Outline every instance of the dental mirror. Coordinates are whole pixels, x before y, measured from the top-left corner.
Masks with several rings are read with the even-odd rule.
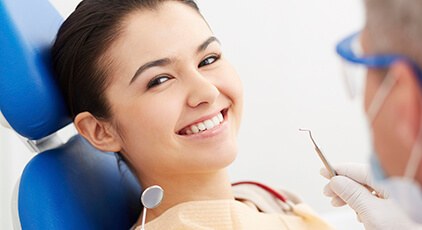
[[[158,206],[161,202],[163,198],[163,190],[160,186],[156,185],[152,186],[151,186],[144,190],[141,197],[141,201],[144,207],[149,208],[147,209],[152,209]]]
[[[164,193],[163,189],[159,186],[157,185],[153,185],[144,190],[141,196],[141,202],[144,207],[143,212],[142,219],[141,230],[144,230],[147,209],[152,209],[158,206],[161,202],[163,198]]]

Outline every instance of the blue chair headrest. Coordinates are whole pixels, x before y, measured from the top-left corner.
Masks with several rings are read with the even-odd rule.
[[[35,156],[26,167],[21,178],[19,190],[19,215],[22,229],[76,229],[80,230],[121,229],[129,229],[136,221],[142,208],[139,199],[141,189],[135,178],[124,164],[120,165],[113,154],[101,152],[95,149],[81,136],[77,135],[61,147],[47,151]]]
[[[0,5],[0,110],[13,129],[21,135],[32,140],[37,140],[50,135],[71,122],[63,98],[50,72],[49,49],[63,20],[53,6],[46,0],[1,0]]]
[[[136,179],[126,167],[121,170],[113,153],[105,153],[97,150],[77,134],[61,147],[37,154],[25,167],[19,184],[18,211],[22,229],[128,229],[134,224],[142,208],[138,200],[141,189]],[[71,122],[62,95],[52,76],[49,57],[50,47],[63,20],[48,0],[0,0],[0,110],[13,129],[23,136],[31,140],[39,140],[57,131]]]

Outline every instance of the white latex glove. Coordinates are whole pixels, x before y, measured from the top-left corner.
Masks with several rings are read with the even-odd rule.
[[[369,173],[369,169],[366,165],[349,163],[336,166],[334,168],[338,175],[331,178],[329,183],[324,187],[324,194],[327,196],[332,197],[332,205],[336,207],[345,205],[346,203],[357,213],[359,221],[362,222],[367,230],[401,230],[422,229],[422,226],[419,225],[411,221],[409,217],[408,218],[395,203],[387,198],[379,198],[372,194],[364,185],[366,185],[374,189],[383,196],[387,197],[384,191],[376,186],[373,182]],[[322,168],[320,174],[329,179],[328,169]]]

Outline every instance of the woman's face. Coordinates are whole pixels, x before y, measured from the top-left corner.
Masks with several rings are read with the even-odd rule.
[[[237,152],[236,140],[242,112],[242,89],[240,80],[234,69],[222,54],[221,46],[201,16],[192,8],[176,1],[167,1],[155,10],[146,10],[132,13],[125,20],[122,34],[107,53],[112,61],[111,83],[105,94],[110,104],[114,129],[118,134],[121,151],[141,176],[147,180],[155,180],[150,175],[159,176],[211,172],[225,167],[233,161]]]

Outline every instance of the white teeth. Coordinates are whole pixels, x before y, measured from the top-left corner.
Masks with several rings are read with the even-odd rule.
[[[199,129],[196,125],[192,125],[191,127],[191,131],[194,133],[198,133],[200,130]]]
[[[207,129],[210,129],[214,127],[215,126],[213,121],[211,120],[206,120],[204,123]]]
[[[216,126],[220,124],[224,119],[223,115],[220,112],[219,114],[212,118],[211,119],[200,122],[194,125],[191,125],[190,128],[185,131],[185,134],[188,135],[195,134],[206,130],[211,129]]]
[[[221,122],[220,121],[218,117],[217,115],[216,117],[212,118],[212,122],[216,125],[217,125]]]
[[[201,122],[197,124],[197,128],[198,127],[200,131],[204,131],[206,129],[206,125],[203,123]]]
[[[222,122],[224,119],[223,115],[220,113],[217,115],[217,117],[219,120],[219,122]]]

